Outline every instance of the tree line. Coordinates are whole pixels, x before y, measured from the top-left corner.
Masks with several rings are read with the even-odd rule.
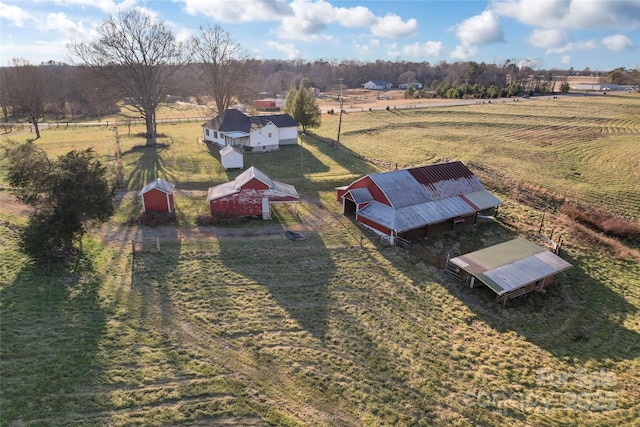
[[[567,75],[587,75],[601,82],[620,84],[640,84],[640,70],[615,69],[608,72],[594,72],[587,68],[581,71],[553,69],[545,70],[507,60],[500,64],[465,62],[431,64],[427,62],[385,61],[366,62],[354,60],[319,59],[311,62],[302,60],[259,60],[248,54],[229,32],[218,26],[201,27],[197,35],[184,42],[178,41],[168,26],[137,10],[129,10],[109,18],[97,30],[97,38],[90,42],[70,43],[68,48],[73,64],[50,62],[34,65],[23,59],[13,58],[11,66],[0,68],[0,100],[4,121],[26,119],[33,124],[39,138],[38,122],[45,117],[74,120],[81,117],[96,117],[121,113],[119,104],[125,99],[124,113],[127,117],[145,119],[147,145],[155,146],[156,111],[161,104],[178,99],[191,99],[201,104],[211,106],[213,116],[237,103],[249,103],[263,92],[280,94],[297,87],[306,79],[305,86],[324,92],[360,87],[369,80],[390,81],[394,86],[419,83],[423,88],[408,86],[405,97],[480,98],[495,98],[525,92],[532,94],[568,91]]]

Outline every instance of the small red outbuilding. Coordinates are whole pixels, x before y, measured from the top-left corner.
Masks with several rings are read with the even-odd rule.
[[[153,211],[173,213],[175,209],[174,204],[174,185],[162,179],[158,178],[158,179],[146,185],[138,194],[142,198],[143,208],[144,211]]]
[[[291,202],[296,203],[300,200],[298,194],[294,186],[273,180],[253,166],[240,174],[232,181],[209,188],[208,197],[212,215],[219,214],[224,214],[238,216],[257,216],[262,215],[264,219],[271,219],[271,203]]]

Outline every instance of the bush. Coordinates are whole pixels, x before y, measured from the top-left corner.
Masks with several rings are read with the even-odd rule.
[[[605,210],[600,208],[583,206],[576,203],[565,203],[560,207],[559,211],[574,220],[592,229],[603,233],[609,236],[621,239],[634,239],[640,237],[640,226],[636,223],[630,221],[616,215],[612,214]]]
[[[128,221],[128,225],[141,224],[152,227],[156,227],[162,225],[172,223],[177,223],[177,218],[175,212],[171,213],[154,211],[147,211],[133,217]]]

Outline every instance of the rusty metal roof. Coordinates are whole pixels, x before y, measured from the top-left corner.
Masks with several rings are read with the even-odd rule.
[[[298,193],[293,185],[288,184],[273,180],[261,171],[253,166],[252,166],[240,174],[232,181],[208,188],[208,201],[210,201],[221,198],[240,191],[242,187],[252,180],[256,179],[262,182],[271,189],[284,195],[298,198]]]
[[[536,244],[524,238],[519,238],[450,259],[451,263],[466,271],[487,285],[499,295],[522,287],[558,273],[572,267],[572,265],[555,254]]]
[[[421,184],[424,185],[429,185],[443,181],[465,179],[469,179],[474,177],[473,173],[463,164],[459,161],[454,161],[452,162],[442,163],[419,167],[411,168],[406,170]]]

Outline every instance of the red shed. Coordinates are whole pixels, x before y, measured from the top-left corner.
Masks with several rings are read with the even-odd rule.
[[[174,185],[162,179],[158,178],[158,179],[148,184],[142,189],[138,195],[142,197],[143,209],[145,211],[155,211],[173,213],[175,209],[174,204]]]
[[[270,207],[271,203],[288,202],[298,203],[299,197],[294,186],[273,180],[253,166],[240,174],[232,181],[209,188],[208,199],[212,215],[218,213],[241,216],[253,216],[262,215],[264,219],[271,219]]]

